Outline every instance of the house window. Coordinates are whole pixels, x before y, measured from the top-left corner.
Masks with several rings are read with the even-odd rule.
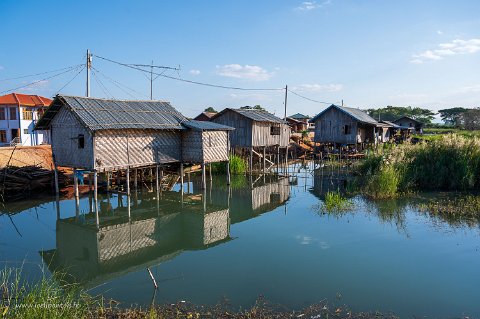
[[[344,134],[347,135],[351,134],[351,126],[349,125],[344,125]]]
[[[5,108],[0,108],[0,120],[4,120],[6,119],[5,116]]]
[[[9,108],[9,119],[12,120],[17,120],[17,109],[15,108]]]
[[[280,126],[271,126],[270,129],[270,135],[280,135]]]
[[[211,147],[213,146],[212,139],[212,138],[210,135],[208,138],[208,146]]]
[[[23,133],[25,134],[29,134],[29,130],[28,129],[24,129]]]
[[[0,141],[1,143],[5,143],[7,142],[6,131],[4,130],[0,130]]]
[[[84,149],[85,141],[84,136],[83,134],[79,134],[78,137],[78,148],[80,149]]]
[[[33,120],[33,111],[27,108],[23,108],[22,110],[22,114],[23,120]]]

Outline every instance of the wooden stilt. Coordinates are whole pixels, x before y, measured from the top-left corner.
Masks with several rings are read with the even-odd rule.
[[[99,223],[100,223],[99,219],[98,204],[98,183],[97,178],[98,180],[98,174],[96,170],[94,172],[94,186],[93,184],[94,190],[94,201],[95,209],[96,223],[98,229],[99,227]]]
[[[201,167],[202,171],[202,189],[206,189],[206,176],[205,167],[205,163],[202,163]]]
[[[180,163],[180,184],[181,190],[183,193],[184,183],[184,170],[183,163]]]
[[[231,184],[230,169],[230,164],[229,159],[226,163],[226,167],[227,181],[227,185],[230,185]]]
[[[187,175],[187,192],[190,193],[190,187],[191,179],[191,175],[189,172]]]
[[[117,170],[116,181],[117,186],[117,190],[121,189],[120,188],[121,180],[121,170]]]
[[[134,189],[137,190],[138,186],[138,170],[136,167],[134,170]]]
[[[129,198],[130,194],[130,170],[127,166],[126,173],[126,189],[127,195]]]
[[[288,146],[286,147],[285,162],[285,170],[287,177],[288,175]]]
[[[159,187],[160,195],[163,189],[162,188],[162,182],[164,177],[164,173],[163,169],[160,169],[159,183]]]
[[[280,146],[277,146],[277,153],[276,158],[277,162],[276,160],[277,164],[277,174],[278,176],[280,165]]]
[[[92,191],[93,184],[92,175],[89,171],[88,175],[89,187],[89,191]]]
[[[158,193],[160,189],[159,172],[159,165],[156,165],[156,174],[155,172],[156,178],[155,177],[156,183],[156,189]]]
[[[209,180],[212,181],[212,165],[213,164],[209,163]]]
[[[105,174],[106,178],[107,188],[107,193],[110,192],[110,188],[111,184],[110,180],[111,178],[111,174],[110,172],[106,172]]]
[[[266,147],[264,147],[263,150],[263,171],[265,174],[266,170]]]
[[[250,151],[249,166],[250,175],[252,174],[253,168],[253,147],[250,147]]]
[[[77,169],[75,168],[73,169],[74,185],[74,195],[77,200],[79,197],[78,179],[77,173]]]

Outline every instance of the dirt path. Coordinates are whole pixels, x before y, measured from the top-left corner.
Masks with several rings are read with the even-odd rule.
[[[12,147],[0,147],[0,169],[6,166],[11,156],[13,157],[10,161],[10,166],[15,166],[19,167],[35,165],[39,165],[43,168],[48,169],[52,169],[53,167],[51,147],[50,145],[43,145],[39,146],[20,146],[15,149]]]

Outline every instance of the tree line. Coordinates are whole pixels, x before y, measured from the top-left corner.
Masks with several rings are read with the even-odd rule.
[[[417,107],[405,106],[407,107],[395,106],[387,106],[387,107],[375,109],[373,108],[367,109],[366,112],[372,117],[377,120],[393,121],[403,116],[407,116],[423,123],[427,125],[431,124],[437,114],[439,114],[443,122],[450,127],[455,127],[470,130],[476,130],[480,129],[480,108],[471,108],[455,107],[439,110],[438,113],[430,110]]]

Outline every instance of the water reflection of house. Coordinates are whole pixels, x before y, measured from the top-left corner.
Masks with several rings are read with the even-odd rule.
[[[348,184],[352,179],[352,175],[350,173],[342,171],[338,171],[330,169],[326,169],[320,168],[315,171],[313,187],[311,191],[314,195],[323,200],[327,192],[334,192],[338,191],[342,193],[346,191]]]
[[[240,176],[243,180],[240,187],[230,190],[219,180],[207,190],[201,190],[198,182],[199,193],[184,194],[173,192],[163,192],[160,208],[153,192],[139,195],[137,201],[133,195],[132,206],[112,208],[107,197],[102,200],[99,228],[93,213],[57,220],[56,249],[42,252],[43,258],[49,269],[65,271],[77,280],[90,287],[97,285],[124,274],[164,262],[171,259],[185,251],[207,249],[230,240],[230,225],[256,217],[281,205],[289,198],[290,190],[288,178],[262,177],[251,185],[247,177]]]
[[[132,218],[128,218],[127,207],[119,208],[107,215],[102,216],[103,221],[98,229],[90,219],[94,217],[87,215],[85,219],[74,217],[58,220],[57,225],[56,237],[57,245],[56,249],[42,252],[44,260],[51,270],[63,270],[77,280],[84,283],[88,286],[94,286],[107,280],[138,269],[142,269],[171,259],[184,251],[189,250],[205,249],[229,240],[230,219],[228,207],[222,207],[211,205],[204,205],[201,198],[186,198],[183,204],[178,193],[165,193],[165,205],[158,211],[151,208],[150,201],[146,200],[138,203],[136,207],[132,207],[130,214]]]

